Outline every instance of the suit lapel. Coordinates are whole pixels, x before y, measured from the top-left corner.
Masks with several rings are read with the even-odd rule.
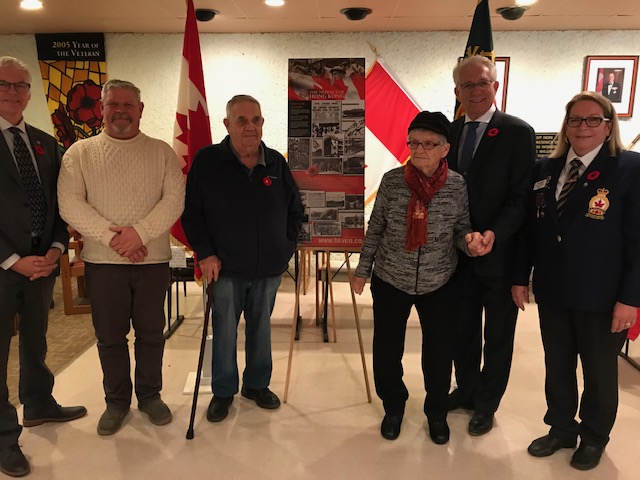
[[[502,126],[503,114],[499,111],[496,110],[485,130],[479,144],[471,161],[468,173],[468,177],[474,176],[481,168],[484,159],[490,158],[497,141],[500,141],[499,136],[500,130]],[[489,133],[491,131],[495,132],[497,130],[498,134],[490,136]]]
[[[6,141],[4,134],[0,134],[0,163],[19,184],[22,184],[22,180],[20,174],[18,170],[13,156]]]

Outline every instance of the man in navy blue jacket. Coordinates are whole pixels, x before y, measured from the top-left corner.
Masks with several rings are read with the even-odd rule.
[[[246,365],[243,375],[242,396],[255,401],[262,408],[277,409],[281,402],[269,388],[272,366],[270,330],[270,319],[281,278],[294,251],[303,216],[303,208],[298,191],[284,157],[261,142],[263,121],[259,102],[249,95],[236,95],[228,103],[224,123],[229,134],[221,143],[203,148],[197,153],[187,179],[186,199],[182,222],[188,241],[196,253],[203,274],[209,283],[213,282],[213,333],[212,388],[214,396],[208,408],[207,419],[213,423],[225,419],[234,396],[239,390],[239,378],[236,358],[237,326],[243,312],[246,324]]]

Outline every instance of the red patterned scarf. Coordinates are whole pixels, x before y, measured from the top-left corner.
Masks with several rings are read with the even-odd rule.
[[[404,177],[408,187],[412,195],[407,209],[406,226],[406,242],[405,247],[408,252],[415,250],[427,243],[427,238],[428,204],[433,197],[443,186],[446,182],[448,175],[448,165],[446,159],[443,159],[435,173],[431,177],[427,177],[409,161],[405,167]]]

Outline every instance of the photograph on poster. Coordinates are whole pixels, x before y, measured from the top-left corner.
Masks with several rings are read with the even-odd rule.
[[[364,211],[340,211],[339,214],[339,219],[341,224],[343,228],[357,228],[364,227]]]
[[[353,195],[345,194],[345,209],[350,210],[364,210],[364,199],[363,195]]]
[[[303,243],[309,243],[311,240],[311,231],[310,224],[308,223],[303,223],[299,234],[298,241],[298,242]]]
[[[288,138],[288,156],[289,166],[292,171],[298,171],[307,170],[310,165],[310,138]]]
[[[592,91],[600,93],[611,101],[619,117],[632,117],[638,62],[638,56],[586,56],[583,84],[583,90]]]
[[[341,132],[341,102],[335,101],[316,101],[312,103],[312,136],[317,137],[322,137],[328,134],[336,134]]]
[[[339,157],[331,158],[324,157],[320,158],[315,158],[311,159],[311,166],[317,168],[319,174],[323,175],[334,174],[342,174],[342,159]]]
[[[348,101],[357,101],[364,98],[365,63],[364,58],[316,58],[314,59],[289,59],[288,79],[289,87],[288,96],[290,100],[329,100],[336,99]]]
[[[334,237],[338,237],[342,236],[342,230],[340,222],[334,222],[320,221],[313,223],[313,235],[323,237],[323,236]]]
[[[349,157],[344,157],[342,169],[343,169],[343,175],[364,175],[364,156],[347,156]]]
[[[309,208],[309,219],[312,221],[338,221],[338,208],[328,208]]]
[[[326,192],[326,206],[335,208],[344,209],[345,203],[345,192]]]
[[[306,208],[324,207],[326,205],[325,200],[325,191],[315,191],[301,190],[300,193],[303,204]]]

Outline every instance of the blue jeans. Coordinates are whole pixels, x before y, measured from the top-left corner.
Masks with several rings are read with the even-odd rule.
[[[246,365],[243,375],[243,386],[254,389],[263,389],[269,386],[272,369],[270,319],[274,307],[276,294],[281,281],[281,275],[272,277],[256,279],[245,279],[220,276],[214,284],[212,295],[213,296],[212,390],[215,396],[224,397],[231,397],[239,391],[239,379],[237,363],[237,331],[240,315],[244,312],[246,326],[245,337],[245,347]]]

